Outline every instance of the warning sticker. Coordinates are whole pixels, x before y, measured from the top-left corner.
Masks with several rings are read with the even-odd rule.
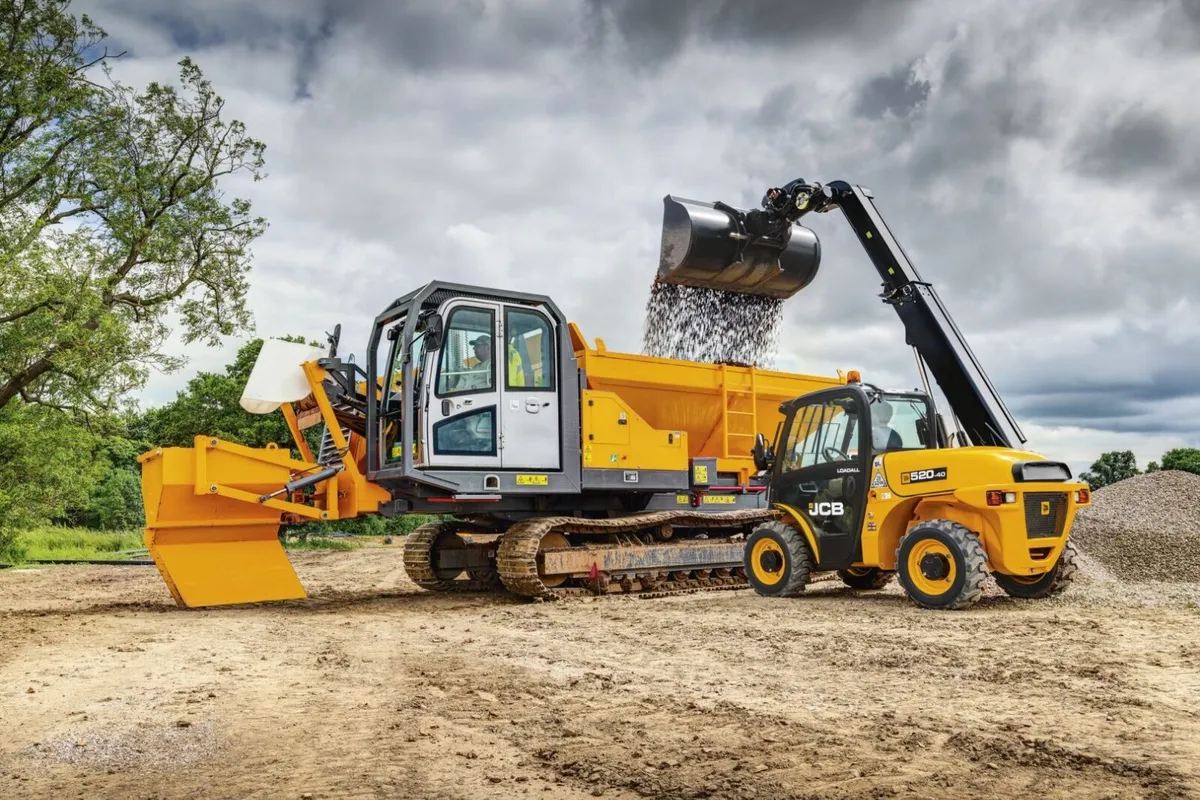
[[[871,488],[887,488],[887,483],[882,473],[877,471],[871,483]]]

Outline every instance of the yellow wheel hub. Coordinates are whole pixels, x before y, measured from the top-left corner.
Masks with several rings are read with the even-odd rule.
[[[916,543],[909,553],[906,566],[908,574],[914,587],[923,594],[930,596],[939,596],[949,592],[957,576],[955,559],[948,546],[936,539],[926,539]]]
[[[786,564],[784,551],[780,544],[772,539],[764,538],[756,541],[751,551],[751,566],[755,578],[764,585],[774,585],[783,579],[784,569]]]

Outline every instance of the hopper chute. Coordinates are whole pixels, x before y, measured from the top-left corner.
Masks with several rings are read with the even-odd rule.
[[[788,299],[805,287],[816,277],[821,255],[820,243],[814,231],[798,224],[780,224],[758,211],[743,212],[724,204],[689,200],[668,195],[664,199],[661,251],[657,278],[660,282]]]

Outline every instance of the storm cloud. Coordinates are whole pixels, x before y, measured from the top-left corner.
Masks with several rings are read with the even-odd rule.
[[[1169,446],[1200,444],[1200,280],[1196,190],[1200,185],[1200,107],[1184,98],[1200,76],[1200,20],[1193,4],[1175,0],[1042,3],[1031,0],[798,2],[703,0],[697,2],[426,0],[418,2],[88,0],[79,3],[129,55],[115,69],[127,83],[170,78],[181,55],[193,54],[252,133],[268,142],[268,180],[230,188],[253,199],[272,226],[257,246],[251,291],[260,335],[319,334],[341,321],[344,342],[361,357],[369,320],[391,298],[435,277],[549,293],[585,331],[617,350],[640,347],[643,309],[657,261],[662,196],[670,193],[749,206],[768,188],[798,177],[865,184],[925,279],[933,282],[1030,438],[1030,446],[1083,468],[1103,449],[1133,449],[1144,464]],[[779,365],[822,374],[853,368],[884,385],[914,387],[917,376],[897,318],[878,298],[879,277],[836,212],[811,221],[824,242],[824,263],[814,284],[787,304]],[[187,379],[188,372],[155,378],[142,399],[161,403]],[[191,352],[193,369],[219,366],[237,344],[222,352]]]

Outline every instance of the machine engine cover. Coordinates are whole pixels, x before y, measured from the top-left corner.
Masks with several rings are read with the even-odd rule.
[[[812,230],[793,222],[785,240],[764,240],[746,248],[738,260],[739,241],[731,236],[738,228],[730,214],[711,203],[668,196],[664,198],[663,227],[658,280],[662,282],[787,299],[806,287],[815,277],[819,267],[821,254],[819,239]]]

